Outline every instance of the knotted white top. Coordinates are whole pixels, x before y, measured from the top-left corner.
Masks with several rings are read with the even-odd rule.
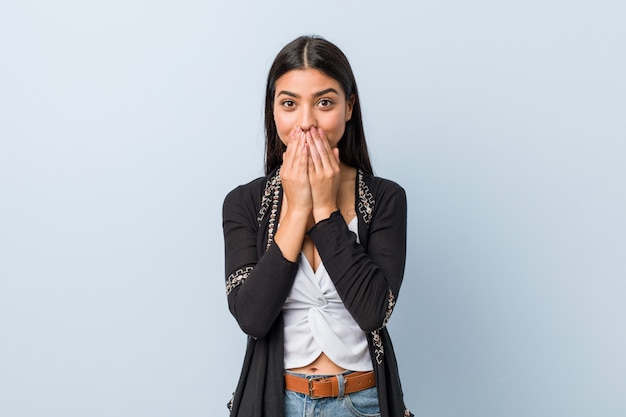
[[[284,367],[288,369],[303,367],[311,363],[323,352],[335,363],[343,368],[355,371],[368,371],[373,369],[365,333],[360,328],[345,307],[323,263],[314,272],[305,255],[301,254],[295,281],[283,307],[285,330],[285,344]],[[358,224],[356,216],[347,227],[356,234],[358,243]]]

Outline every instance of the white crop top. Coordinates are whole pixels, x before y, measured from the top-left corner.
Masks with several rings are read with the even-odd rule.
[[[373,369],[365,334],[358,325],[344,306],[328,273],[322,263],[314,273],[305,255],[301,253],[298,270],[292,289],[283,306],[285,343],[284,368],[289,369],[303,367],[310,364],[323,352],[336,364],[346,369],[356,371],[368,371]],[[347,227],[356,234],[358,243],[358,224],[356,216]]]

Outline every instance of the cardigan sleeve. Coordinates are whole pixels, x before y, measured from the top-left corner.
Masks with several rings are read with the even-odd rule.
[[[256,218],[258,211],[258,203],[245,186],[240,186],[226,196],[223,206],[223,228],[225,243],[225,263],[226,289],[229,308],[242,330],[247,334],[256,338],[262,338],[267,334],[281,311],[285,300],[292,286],[297,270],[298,264],[285,259],[275,242],[259,257],[258,242],[259,225]]]
[[[376,204],[372,219],[368,229],[367,249],[356,242],[356,236],[348,228],[341,214],[337,210],[328,218],[317,223],[309,232],[317,248],[321,258],[345,306],[362,329],[367,332],[377,330],[385,326],[391,315],[403,278],[406,254],[406,231],[407,213],[406,194],[400,186],[390,181],[385,181],[379,188],[376,198]]]

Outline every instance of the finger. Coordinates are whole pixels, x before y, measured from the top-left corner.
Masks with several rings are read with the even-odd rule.
[[[295,162],[299,171],[306,171],[308,163],[308,152],[309,154],[307,143],[304,135],[299,135],[296,147],[296,155]]]
[[[321,163],[323,167],[334,167],[336,164],[336,160],[333,154],[333,151],[327,138],[323,130],[315,128],[311,129],[315,145],[320,158]]]
[[[315,172],[323,169],[323,164],[316,141],[313,137],[310,131],[306,135],[307,139],[309,154],[309,160],[311,164],[310,168]]]
[[[287,147],[287,155],[289,158],[288,162],[288,166],[291,167],[298,163],[298,160],[301,156],[303,140],[301,133],[301,130],[295,128],[290,135],[290,139],[289,144]]]
[[[332,153],[332,148],[325,132],[321,129],[317,128],[316,131],[321,140],[324,147],[329,155]]]
[[[282,164],[283,170],[288,168],[291,167],[293,158],[293,150],[288,147],[283,154],[282,153],[283,159]]]

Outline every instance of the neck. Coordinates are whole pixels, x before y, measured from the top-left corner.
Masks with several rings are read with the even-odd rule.
[[[356,173],[356,168],[355,168],[340,161],[340,173],[341,181],[352,181],[355,179]]]

